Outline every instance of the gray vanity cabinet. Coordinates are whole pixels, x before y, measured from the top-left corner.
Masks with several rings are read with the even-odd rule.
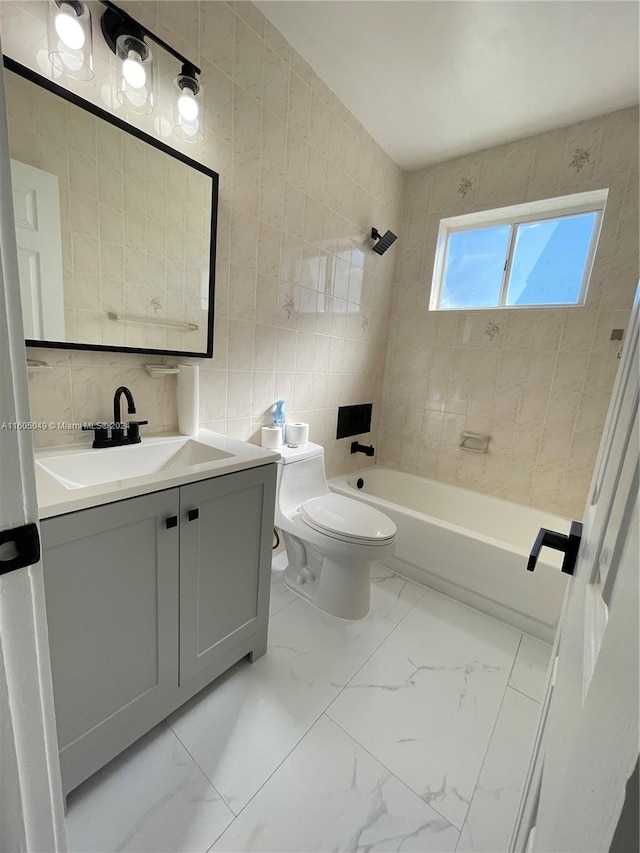
[[[45,589],[54,695],[64,794],[69,792],[241,658],[257,659],[266,651],[276,465],[270,464],[41,521]]]
[[[270,566],[274,508],[275,465],[246,470],[232,475],[190,484],[181,488],[180,585],[180,681],[182,685],[209,668],[234,645],[253,634],[268,617],[270,570],[264,571],[265,564]]]
[[[66,793],[130,743],[127,733],[142,720],[153,718],[157,708],[164,705],[178,687],[178,614],[177,610],[179,527],[167,528],[166,519],[179,514],[179,492],[178,488],[45,520],[41,523],[46,603],[54,696],[62,775]]]

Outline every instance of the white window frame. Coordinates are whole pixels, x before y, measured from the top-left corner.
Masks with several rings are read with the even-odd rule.
[[[429,307],[429,311],[511,310],[584,307],[602,224],[609,189],[602,189],[494,209],[441,219],[438,233]],[[568,303],[543,303],[532,305],[507,305],[506,301],[511,271],[517,226],[523,223],[573,216],[582,213],[597,213],[587,256],[578,301]],[[490,306],[471,306],[449,307],[440,305],[441,293],[448,256],[449,236],[454,233],[477,230],[506,224],[511,225],[498,303]]]

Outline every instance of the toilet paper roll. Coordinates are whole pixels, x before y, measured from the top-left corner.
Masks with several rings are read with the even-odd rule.
[[[309,439],[309,427],[308,423],[300,422],[292,422],[286,424],[286,444],[290,446],[299,446],[308,443]]]
[[[275,426],[266,426],[261,428],[261,444],[263,448],[272,449],[277,449],[281,447],[283,442],[282,437],[282,431],[281,427]]]

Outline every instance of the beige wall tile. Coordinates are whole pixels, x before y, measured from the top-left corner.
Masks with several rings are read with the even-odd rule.
[[[630,109],[411,173],[406,178],[405,213],[395,279],[383,397],[383,425],[386,412],[402,410],[404,419],[412,420],[423,407],[423,398],[405,382],[407,376],[429,376],[425,402],[428,411],[441,416],[444,424],[440,440],[430,426],[423,437],[424,469],[445,481],[581,518],[616,369],[617,342],[610,342],[611,329],[626,327],[638,276],[638,110]],[[442,217],[605,186],[611,188],[586,307],[560,310],[482,311],[437,315],[433,325],[426,308],[431,281],[436,232]],[[414,470],[413,433],[399,437],[391,422],[381,434],[380,462]],[[469,460],[457,447],[462,430],[484,424],[492,437],[488,455],[480,461]],[[577,147],[589,151],[589,163],[578,171],[571,163]],[[465,196],[458,192],[463,178],[472,183]],[[498,331],[488,336],[489,322],[498,325]]]
[[[324,443],[329,475],[350,469],[361,461],[350,456],[347,441],[334,441],[337,405],[373,400],[376,426],[368,440],[377,445],[379,461],[450,482],[580,517],[617,363],[610,328],[624,328],[637,278],[637,110],[627,110],[417,171],[407,176],[382,152],[328,88],[251,3],[177,2],[127,4],[132,14],[176,38],[187,55],[201,60],[208,122],[206,143],[186,152],[221,172],[214,359],[201,361],[201,422],[220,431],[257,442],[270,397],[285,397],[290,412],[303,413],[312,426],[311,437]],[[440,217],[595,187],[612,187],[586,309],[559,311],[486,312],[431,316],[427,310],[436,234]],[[68,317],[83,334],[97,333],[96,291],[105,307],[125,302],[127,310],[147,311],[149,297],[182,277],[175,264],[184,251],[184,239],[167,240],[148,226],[147,211],[164,203],[159,185],[145,186],[145,145],[96,133],[91,123],[80,120],[71,132],[77,154],[70,170],[62,145],[46,143],[36,124],[20,119],[10,122],[11,145],[39,167],[59,173],[65,211],[83,221],[83,237],[66,253],[74,281],[68,287],[84,305]],[[34,411],[108,416],[113,388],[127,378],[140,396],[138,408],[158,428],[176,429],[175,382],[149,379],[143,369],[144,357],[73,352],[74,364],[56,373],[53,398],[42,374],[29,380]],[[4,51],[29,64],[31,51],[45,36],[42,2],[30,4],[29,14],[17,3],[5,2],[0,10]],[[492,434],[489,455],[481,458],[462,453],[454,438],[473,425]],[[174,199],[172,227],[193,228],[194,196],[173,185],[164,197]],[[399,233],[398,243],[382,258],[364,249],[371,225]],[[71,131],[45,104],[30,111],[62,140]],[[132,244],[132,235],[154,255],[151,262],[141,250],[122,264],[118,247]],[[160,330],[129,329],[125,343],[145,346]],[[570,166],[576,146],[590,149],[592,164],[578,173]],[[183,294],[160,310],[188,313],[197,308]],[[111,274],[100,283],[98,238],[110,246],[103,256]],[[84,216],[80,197],[93,201],[99,217]],[[118,180],[100,178],[98,163],[107,163]],[[473,184],[466,196],[457,191],[464,177]],[[29,100],[8,90],[8,105]],[[36,441],[68,440],[68,436],[37,436]],[[486,332],[490,320],[500,327],[492,339]],[[97,88],[85,96],[102,104]],[[46,351],[46,360],[65,356],[58,351]],[[193,270],[197,246],[188,250]]]
[[[248,26],[241,20],[237,19],[235,29],[234,68],[233,76],[236,84],[253,97],[261,100],[263,92],[264,56],[264,41]]]

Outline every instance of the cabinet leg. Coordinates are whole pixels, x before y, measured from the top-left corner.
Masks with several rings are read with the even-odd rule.
[[[267,647],[267,635],[265,631],[263,638],[261,638],[251,651],[249,654],[249,659],[251,663],[255,662],[259,659],[266,653]]]

